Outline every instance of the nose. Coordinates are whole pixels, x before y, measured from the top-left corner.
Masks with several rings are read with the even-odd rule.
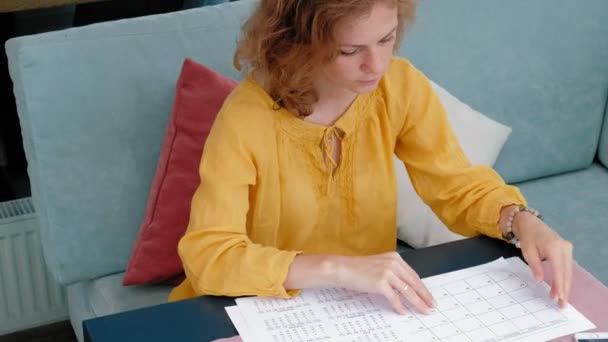
[[[384,59],[380,50],[376,48],[372,48],[367,51],[365,57],[364,62],[362,66],[363,71],[368,73],[375,74],[381,74],[383,70],[384,66]]]

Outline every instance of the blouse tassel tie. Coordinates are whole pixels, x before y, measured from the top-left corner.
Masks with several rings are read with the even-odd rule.
[[[343,138],[341,130],[338,127],[332,126],[326,129],[323,135],[322,140],[322,147],[325,161],[328,171],[327,191],[327,195],[331,195],[333,191],[334,174],[338,166],[340,156],[337,158],[334,157],[335,150],[338,145],[334,144],[334,139],[338,139],[340,147]]]

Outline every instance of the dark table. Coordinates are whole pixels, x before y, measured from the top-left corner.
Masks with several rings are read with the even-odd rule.
[[[131,342],[142,341],[150,342],[159,341],[189,341],[206,342],[218,338],[232,336],[238,334],[224,308],[235,304],[234,298],[205,296],[197,298],[145,308],[87,320],[83,322],[85,342],[114,342],[127,341]],[[422,249],[407,251],[401,254],[404,260],[416,270],[422,278],[482,264],[503,257],[521,256],[520,251],[510,244],[485,237],[477,237]]]

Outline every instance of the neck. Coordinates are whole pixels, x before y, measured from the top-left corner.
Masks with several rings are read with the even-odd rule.
[[[319,84],[316,88],[320,99],[313,106],[311,115],[307,118],[312,121],[326,125],[331,125],[341,117],[347,110],[356,98],[357,94],[346,89],[326,86]]]

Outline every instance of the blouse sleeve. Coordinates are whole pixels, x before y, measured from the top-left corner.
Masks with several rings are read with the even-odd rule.
[[[423,200],[450,230],[465,236],[473,236],[479,233],[500,239],[501,235],[498,225],[501,208],[511,204],[526,204],[524,197],[516,187],[507,185],[493,169],[486,166],[472,166],[460,146],[458,141],[448,122],[446,113],[432,87],[430,82],[421,72],[412,66],[401,76],[402,81],[393,83],[397,89],[400,101],[398,110],[405,114],[397,134],[395,153],[404,162],[415,189]]]
[[[254,243],[247,236],[247,215],[249,208],[249,192],[256,182],[256,169],[252,146],[247,137],[247,129],[244,123],[231,115],[230,109],[218,114],[206,143],[200,166],[201,183],[193,197],[189,225],[186,233],[179,243],[178,250],[187,276],[197,294],[236,296],[248,295],[290,297],[299,291],[287,291],[282,285],[287,275],[290,265],[299,251],[286,251]]]

